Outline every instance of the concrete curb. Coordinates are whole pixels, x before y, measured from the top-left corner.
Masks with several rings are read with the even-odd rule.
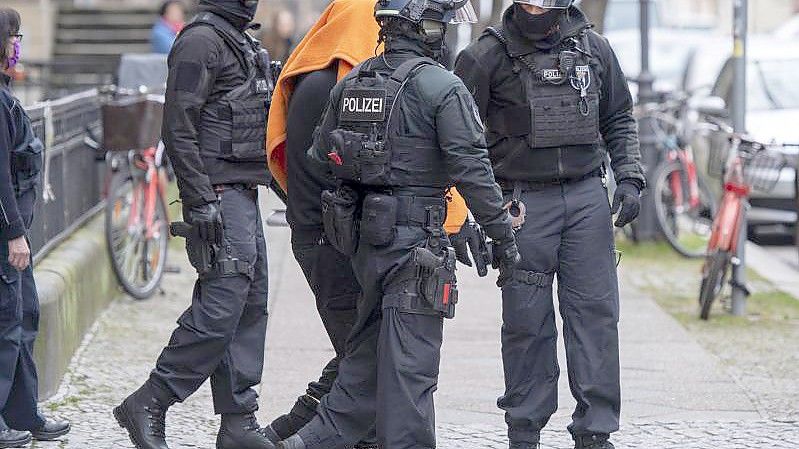
[[[34,268],[40,303],[40,330],[35,349],[39,380],[39,393],[41,399],[55,394],[73,356],[96,319],[113,299],[118,296],[119,291],[105,247],[103,217],[99,216],[91,220],[56,248]]]
[[[751,268],[776,286],[776,288],[792,296],[799,300],[799,276],[797,276],[795,269],[778,258],[772,256],[763,248],[751,242],[747,242],[746,251],[747,262]]]

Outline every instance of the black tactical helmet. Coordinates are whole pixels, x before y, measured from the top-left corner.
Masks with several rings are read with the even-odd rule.
[[[378,21],[389,18],[399,18],[407,20],[417,25],[426,20],[442,23],[477,23],[477,15],[469,0],[378,0],[375,7],[375,16]]]

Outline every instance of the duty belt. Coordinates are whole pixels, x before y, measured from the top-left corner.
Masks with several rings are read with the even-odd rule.
[[[405,196],[395,196],[398,202],[396,225],[427,226],[442,226],[446,218],[446,204],[443,198]]]
[[[559,185],[564,185],[576,183],[588,179],[596,177],[602,177],[604,174],[604,169],[599,167],[584,175],[579,177],[569,178],[555,178],[548,180],[531,180],[519,181],[500,179],[497,182],[503,191],[512,191],[519,187],[522,191],[539,189],[543,187]]]

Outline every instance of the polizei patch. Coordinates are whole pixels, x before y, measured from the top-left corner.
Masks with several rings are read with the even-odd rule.
[[[353,88],[344,90],[341,103],[340,120],[354,122],[384,122],[386,115],[386,97],[387,93],[386,89],[378,88]]]

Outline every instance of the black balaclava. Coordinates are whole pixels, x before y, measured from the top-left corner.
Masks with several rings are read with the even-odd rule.
[[[445,39],[443,34],[439,37],[431,37],[424,34],[419,25],[414,24],[410,21],[398,18],[388,18],[381,24],[380,40],[385,43],[385,47],[387,52],[408,50],[415,51],[440,62],[446,57]]]
[[[199,5],[199,9],[203,11],[208,11],[223,17],[240,30],[245,30],[253,20],[258,6],[258,0],[200,0]]]
[[[557,27],[564,11],[563,9],[552,9],[542,14],[537,15],[528,13],[518,2],[514,7],[512,20],[522,34],[531,41],[544,43],[557,36]]]

